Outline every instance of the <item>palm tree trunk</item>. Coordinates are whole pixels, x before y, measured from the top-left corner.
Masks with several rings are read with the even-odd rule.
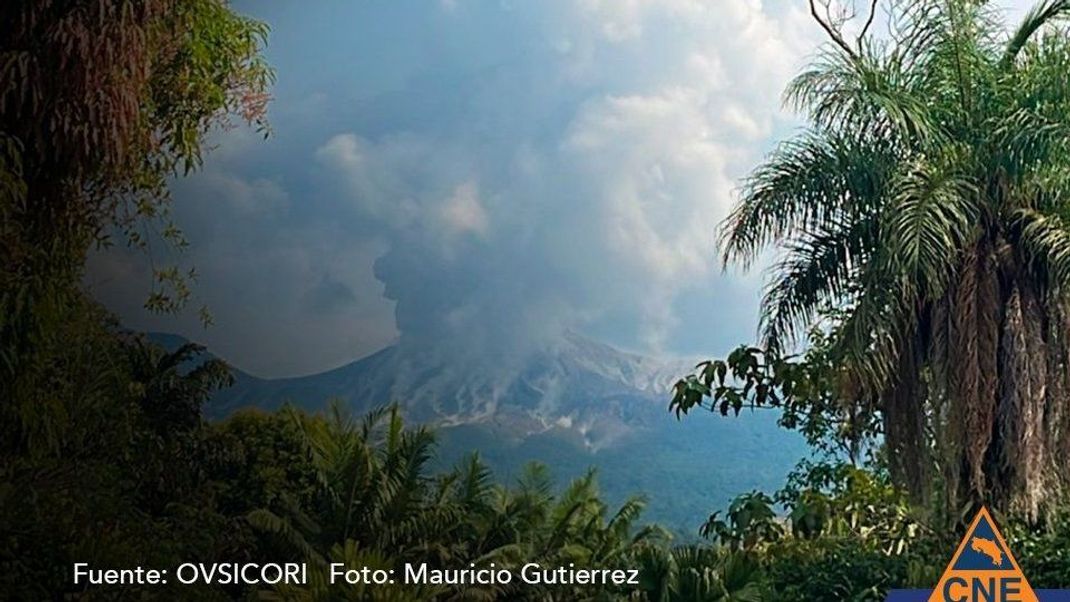
[[[950,354],[951,382],[950,393],[951,409],[949,416],[952,436],[962,428],[963,453],[968,471],[968,488],[971,495],[983,497],[986,490],[986,456],[993,439],[996,414],[998,383],[998,354],[1000,311],[999,282],[986,244],[981,242],[971,251],[964,262],[957,285],[952,293]]]
[[[1027,283],[1013,285],[1004,313],[1000,355],[1000,395],[998,416],[1000,432],[995,471],[1000,476],[995,496],[1009,507],[1035,519],[1045,492],[1047,444],[1045,434],[1045,408],[1047,400],[1048,358],[1047,347],[1043,337],[1044,314],[1036,294]]]
[[[885,434],[889,460],[889,466],[895,481],[906,485],[908,491],[915,500],[922,503],[927,502],[931,481],[931,460],[925,437],[926,415],[920,377],[923,356],[915,335],[908,335],[899,354],[899,364],[893,385],[885,389],[882,404],[884,410]]]

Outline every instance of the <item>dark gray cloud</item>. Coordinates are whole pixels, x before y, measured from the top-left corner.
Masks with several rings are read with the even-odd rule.
[[[328,274],[324,274],[319,283],[305,292],[305,307],[310,313],[317,314],[343,311],[356,305],[359,301],[357,295],[351,287]]]
[[[216,326],[204,333],[192,316],[153,318],[138,309],[148,282],[144,257],[118,252],[95,256],[89,280],[96,293],[135,327],[179,331],[205,341],[238,364],[261,374],[290,374],[324,369],[374,351],[396,339],[416,345],[450,345],[467,353],[499,355],[524,349],[571,327],[626,347],[674,354],[721,350],[752,335],[759,276],[720,276],[713,254],[713,228],[732,202],[734,183],[791,124],[779,111],[779,91],[814,43],[804,13],[791,3],[689,0],[478,3],[458,0],[438,3],[255,3],[246,7],[273,25],[271,57],[280,78],[272,113],[276,134],[265,143],[240,130],[221,137],[203,172],[176,184],[175,215],[194,245],[183,260],[202,272],[198,289],[216,314]]]

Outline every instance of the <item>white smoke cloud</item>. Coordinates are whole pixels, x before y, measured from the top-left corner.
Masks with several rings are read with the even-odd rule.
[[[724,329],[731,345],[750,333],[758,280],[720,277],[714,254],[714,227],[730,207],[736,182],[793,123],[780,109],[780,91],[820,41],[799,3],[750,0],[559,0],[534,3],[445,2],[434,10],[406,13],[402,5],[386,4],[256,4],[273,27],[273,61],[279,69],[278,99],[272,107],[275,136],[269,143],[225,137],[205,172],[178,187],[175,214],[193,242],[192,261],[202,272],[201,288],[215,311],[217,326],[202,338],[240,365],[265,374],[291,374],[322,369],[374,351],[396,336],[420,346],[451,345],[458,354],[502,357],[571,329],[590,330],[645,351],[676,351],[673,339],[696,319],[711,323],[714,310],[729,319]],[[127,267],[113,257],[97,290],[137,327],[174,330],[174,324],[138,313]],[[694,309],[681,313],[681,302],[696,299],[725,306]],[[199,334],[184,321],[179,330]]]
[[[486,235],[489,227],[489,218],[480,201],[478,187],[474,181],[466,181],[455,188],[453,195],[446,200],[441,209],[441,218],[445,225],[456,233],[473,233],[479,235]]]
[[[337,132],[316,151],[316,157],[333,171],[343,198],[379,220],[391,248],[375,270],[398,305],[398,325],[404,339],[466,341],[505,340],[513,348],[564,328],[581,328],[611,316],[635,322],[636,346],[663,351],[673,330],[681,325],[673,301],[700,282],[715,279],[713,236],[716,223],[728,212],[736,179],[761,156],[777,123],[782,121],[778,92],[814,43],[796,30],[807,25],[798,10],[775,14],[758,2],[733,0],[723,2],[618,0],[555,4],[527,33],[534,41],[536,55],[456,83],[464,88],[462,108],[452,120],[424,130],[398,131],[370,141],[359,132]],[[477,241],[446,236],[458,230],[478,234]]]

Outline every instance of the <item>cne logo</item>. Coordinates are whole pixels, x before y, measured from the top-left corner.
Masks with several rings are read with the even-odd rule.
[[[986,508],[982,508],[972,523],[936,588],[929,598],[929,602],[1038,602],[1038,598],[1021,571],[1017,562]]]

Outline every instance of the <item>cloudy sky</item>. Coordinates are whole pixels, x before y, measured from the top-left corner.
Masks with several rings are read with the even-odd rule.
[[[195,315],[153,316],[140,309],[150,284],[146,256],[115,250],[94,256],[87,282],[94,293],[134,328],[175,332],[203,342],[241,368],[266,376],[303,374],[332,368],[398,341],[499,350],[524,349],[570,328],[625,348],[652,354],[716,354],[753,337],[761,274],[721,273],[714,250],[714,228],[731,205],[740,178],[799,124],[780,107],[780,91],[821,41],[802,0],[394,0],[389,2],[250,0],[236,3],[238,10],[267,21],[273,29],[267,54],[279,77],[270,111],[274,134],[266,141],[241,128],[218,137],[201,173],[175,183],[175,217],[193,246],[178,260],[201,273],[195,292],[214,314],[215,325],[204,331]]]

